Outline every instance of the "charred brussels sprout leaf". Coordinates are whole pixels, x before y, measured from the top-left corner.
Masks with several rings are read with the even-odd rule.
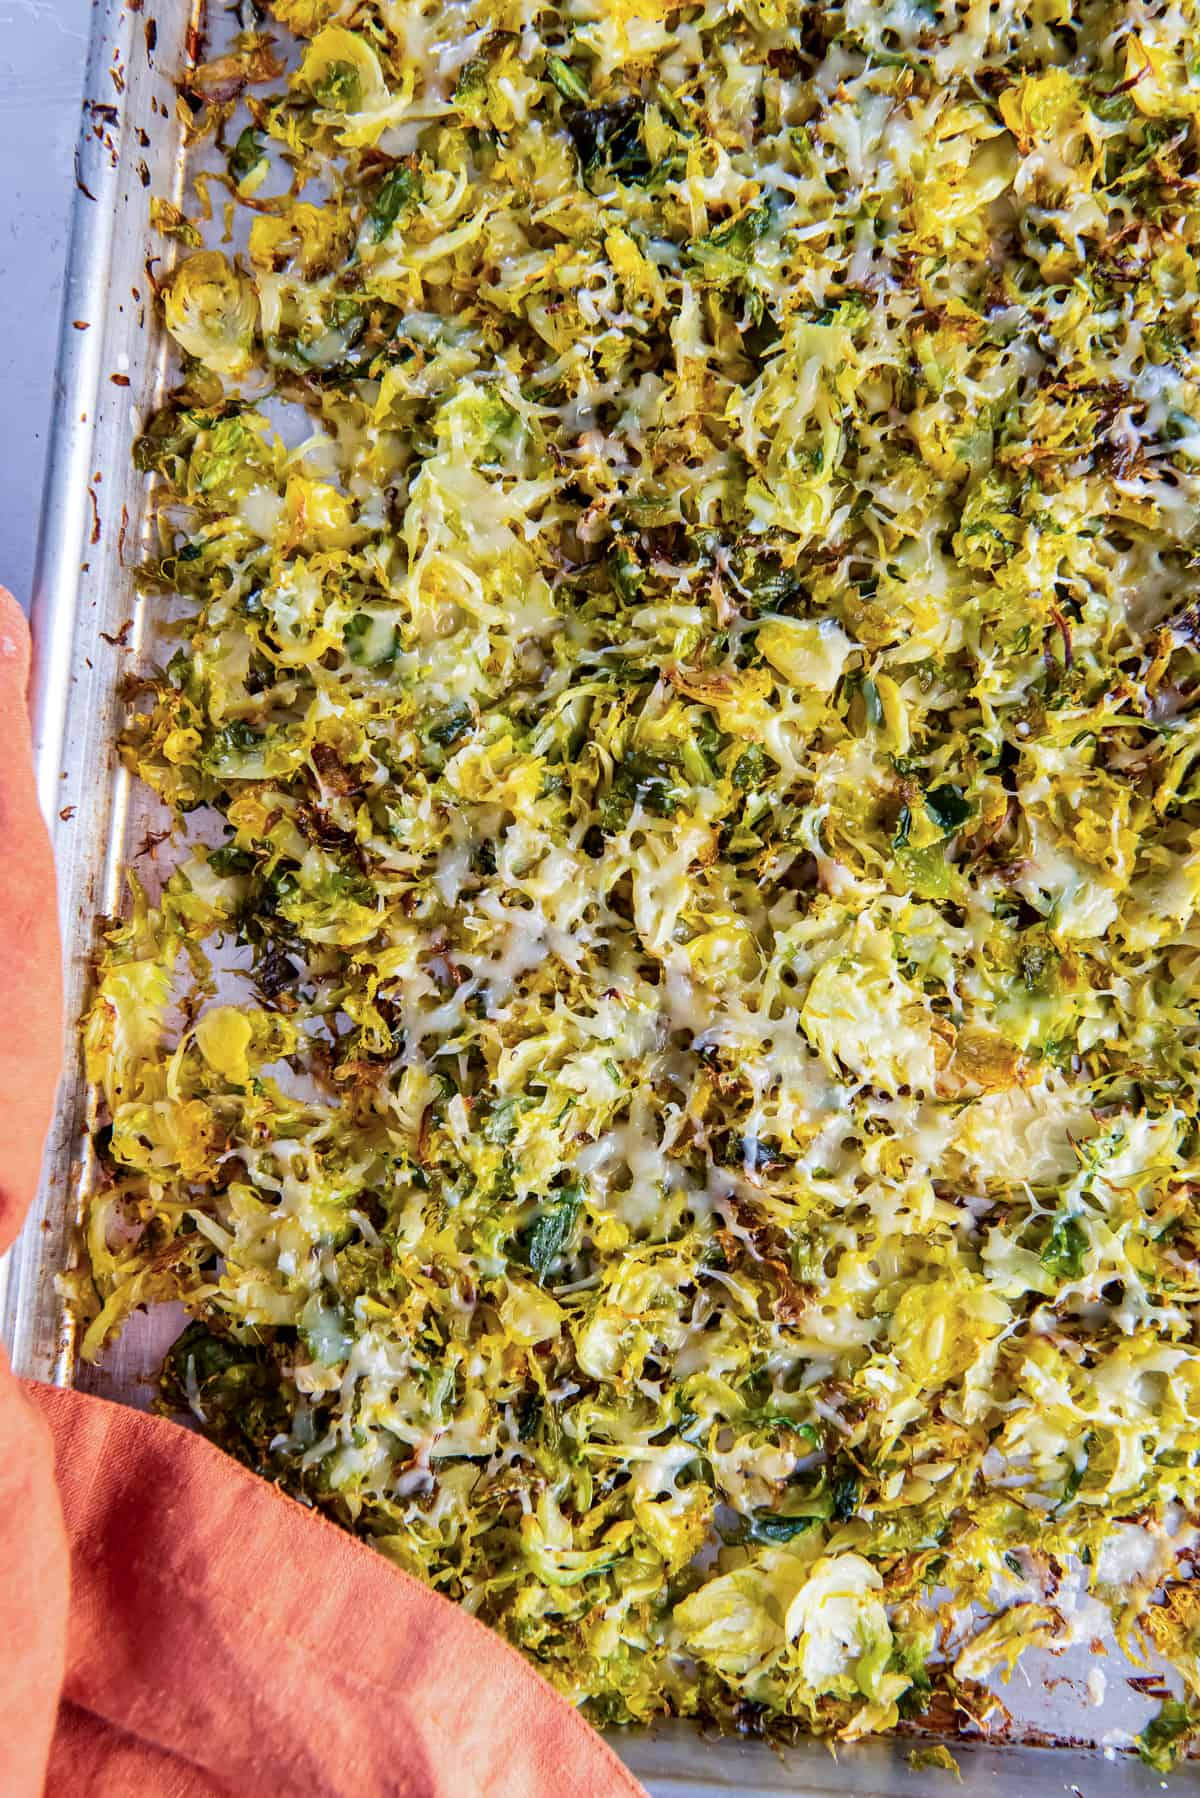
[[[651,176],[651,164],[641,133],[642,109],[634,102],[622,102],[614,105],[566,107],[564,118],[577,151],[585,179],[590,181],[603,173],[625,183],[642,184]]]

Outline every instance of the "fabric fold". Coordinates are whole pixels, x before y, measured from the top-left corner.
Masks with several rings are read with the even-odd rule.
[[[29,1395],[52,1429],[58,1455],[58,1480],[71,1548],[72,1607],[63,1695],[80,1711],[222,1788],[286,1798],[337,1798],[345,1792],[423,1798],[479,1793],[492,1798],[594,1798],[642,1791],[604,1742],[512,1649],[470,1616],[191,1433],[168,1421],[74,1393],[34,1386]]]
[[[62,994],[52,855],[31,772],[31,742],[26,703],[30,644],[25,620],[10,593],[0,590],[0,930],[0,1254],[12,1244],[35,1189],[60,1068]],[[0,1348],[0,1644],[7,1645],[7,1664],[0,1668],[0,1792],[20,1798],[40,1792],[63,1669],[67,1606],[67,1549],[54,1482],[54,1448],[44,1420],[23,1397]]]

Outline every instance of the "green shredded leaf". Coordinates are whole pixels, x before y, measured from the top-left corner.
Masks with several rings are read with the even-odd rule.
[[[528,1260],[541,1285],[565,1252],[575,1227],[582,1203],[583,1189],[580,1184],[573,1182],[563,1188],[554,1200],[543,1206],[530,1232],[528,1243]]]

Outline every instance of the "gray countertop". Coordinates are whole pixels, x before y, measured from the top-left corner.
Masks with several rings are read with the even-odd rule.
[[[0,0],[0,165],[6,173],[0,208],[0,374],[4,427],[0,440],[0,579],[28,606],[33,573],[61,311],[62,291],[88,35],[92,11],[91,0]]]

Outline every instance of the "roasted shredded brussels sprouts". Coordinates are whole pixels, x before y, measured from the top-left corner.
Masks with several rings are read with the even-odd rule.
[[[1105,1606],[1123,1643],[1172,1661],[1183,1685],[1141,1740],[1160,1765],[1200,1717],[1200,1588],[1189,1583],[1200,1478],[1200,348],[1200,29],[1196,1],[812,0],[275,0],[276,45],[251,32],[191,87],[191,131],[219,153],[190,219],[198,240],[162,293],[183,376],[137,450],[156,487],[162,549],[143,575],[174,652],[135,684],[123,753],[178,820],[176,865],[107,934],[85,1044],[107,1114],[79,1297],[94,1358],[139,1306],[180,1299],[193,1320],[166,1360],[163,1396],[226,1447],[500,1629],[600,1722],[670,1713],[854,1737],[908,1720],[966,1729],[1002,1712],[986,1681],[1026,1652],[1092,1636]],[[1061,1602],[1072,1553],[1083,1603]]]

